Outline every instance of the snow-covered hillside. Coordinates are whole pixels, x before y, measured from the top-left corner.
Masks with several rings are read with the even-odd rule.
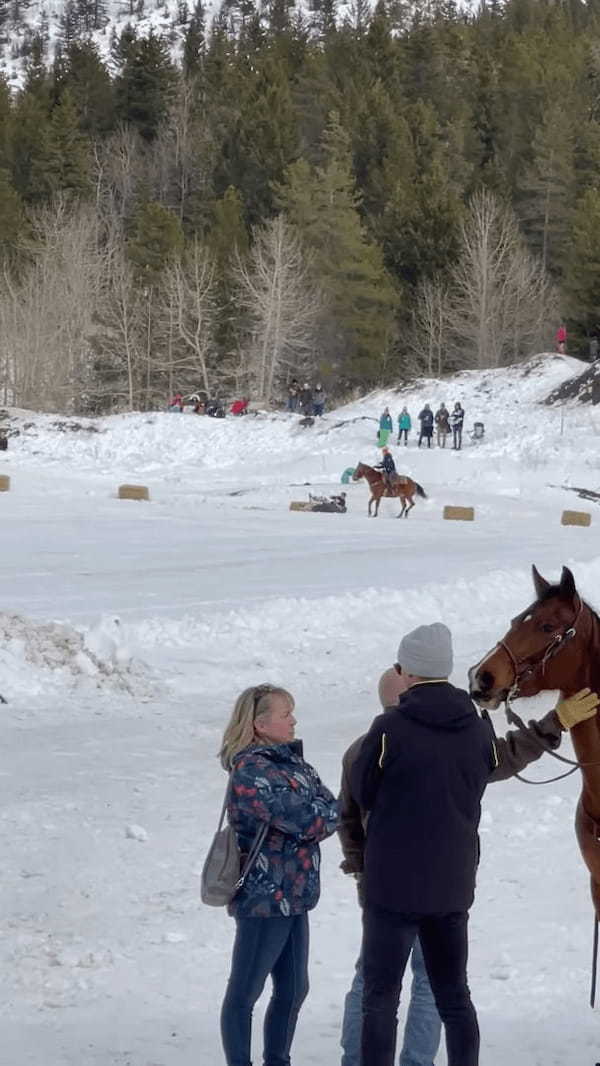
[[[332,787],[338,786],[341,753],[377,712],[376,683],[407,627],[443,617],[455,637],[457,684],[531,597],[530,563],[550,577],[569,564],[586,598],[600,603],[599,509],[559,485],[600,488],[600,412],[574,402],[549,408],[542,402],[552,389],[584,369],[576,360],[546,355],[523,367],[418,383],[406,390],[374,393],[303,430],[296,416],[269,413],[219,421],[186,414],[133,414],[91,421],[10,411],[9,451],[0,453],[0,472],[11,476],[11,492],[0,494],[0,684],[4,758],[0,774],[0,844],[4,861],[0,957],[2,1060],[13,1066],[204,1066],[221,1061],[217,1019],[233,936],[230,920],[198,904],[198,871],[217,818],[225,782],[214,755],[230,704],[244,685],[268,679],[284,682],[297,696],[299,727],[309,756]],[[596,1062],[600,1048],[597,1020],[587,1007],[592,917],[585,873],[571,828],[578,781],[575,777],[535,790],[513,781],[487,790],[482,827],[483,856],[472,923],[471,987],[479,1010],[485,1066],[562,1066]],[[395,416],[405,402],[414,418],[423,405],[459,400],[466,409],[466,427],[484,421],[484,442],[465,441],[463,452],[417,449],[414,430],[407,449],[393,447],[398,469],[412,474],[427,490],[407,521],[396,522],[397,504],[384,500],[378,520],[367,519],[365,484],[349,484],[347,515],[290,513],[289,500],[338,488],[342,471],[359,460],[376,461],[376,420],[386,404]],[[312,919],[311,995],[301,1015],[295,1061],[306,1066],[338,1066],[340,1017],[361,934],[353,884],[340,873],[337,841],[324,845],[323,898]],[[576,505],[594,512],[590,529],[560,526],[561,510]],[[116,487],[126,480],[149,485],[150,503],[117,500]],[[477,511],[473,524],[443,522],[445,503],[470,503]],[[528,717],[553,704],[550,693],[521,708]],[[541,763],[530,775],[552,776]]]
[[[110,58],[111,42],[115,34],[119,36],[127,25],[134,26],[139,36],[147,36],[151,31],[168,39],[174,60],[180,60],[187,22],[182,18],[184,7],[176,0],[144,0],[140,3],[107,0],[105,5],[106,15],[100,22],[100,28],[90,32],[89,36],[95,43],[103,59],[108,62]],[[19,4],[10,9],[4,27],[5,43],[0,52],[0,68],[11,87],[16,88],[22,84],[26,61],[23,54],[32,38],[40,34],[48,41],[48,58],[51,64],[54,57],[57,42],[64,37],[63,21],[67,7],[67,0],[32,0],[27,6]],[[207,4],[205,9],[208,20],[218,5]],[[190,4],[190,9],[186,9],[188,21],[194,6]]]

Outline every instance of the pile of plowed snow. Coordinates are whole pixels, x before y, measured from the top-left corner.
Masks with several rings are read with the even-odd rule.
[[[132,696],[143,697],[151,695],[156,688],[147,665],[135,660],[123,641],[118,620],[104,618],[93,628],[82,630],[58,622],[38,623],[19,614],[0,612],[0,676],[2,680],[2,696],[6,699],[16,696],[36,696],[68,690],[106,691],[110,693],[127,693]]]

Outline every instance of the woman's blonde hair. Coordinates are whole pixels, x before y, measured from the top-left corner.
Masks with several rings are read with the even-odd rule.
[[[231,771],[234,757],[255,740],[254,724],[256,719],[270,713],[272,697],[279,696],[286,698],[293,709],[295,705],[294,699],[288,691],[281,687],[267,683],[256,686],[252,686],[244,690],[237,699],[228,724],[224,732],[219,755],[224,770]]]

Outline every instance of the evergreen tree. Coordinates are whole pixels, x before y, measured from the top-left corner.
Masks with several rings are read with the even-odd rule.
[[[25,92],[18,97],[15,107],[10,141],[13,181],[16,191],[27,204],[39,204],[47,199],[51,193],[51,188],[48,178],[49,156],[49,130],[47,112],[37,95]]]
[[[540,257],[544,268],[550,268],[556,275],[561,273],[575,197],[574,117],[559,103],[549,106],[545,113],[542,123],[535,132],[533,143],[533,161],[520,182],[521,199],[520,214],[531,246]]]
[[[184,75],[189,78],[199,75],[202,69],[205,53],[206,45],[205,28],[206,22],[204,6],[202,0],[197,0],[195,8],[186,30],[184,41],[182,62]]]
[[[9,173],[4,167],[0,167],[0,258],[5,262],[15,257],[17,253],[19,243],[26,231],[26,222],[22,202],[11,181]]]
[[[79,117],[80,130],[91,136],[103,135],[113,129],[115,124],[115,109],[113,91],[109,74],[106,66],[100,57],[97,48],[93,42],[87,40],[73,42],[62,57],[59,68],[55,70],[55,83],[54,90],[58,100],[65,90],[69,91],[75,103]]]
[[[247,99],[242,103],[238,120],[224,144],[216,179],[217,191],[223,190],[232,185],[239,189],[244,200],[248,225],[253,225],[273,212],[273,183],[282,181],[285,168],[296,157],[298,142],[294,111],[285,65],[269,58],[263,61],[255,77]]]
[[[183,245],[183,233],[177,216],[161,204],[153,202],[146,202],[141,204],[135,213],[127,246],[128,257],[135,269],[138,282],[142,287],[149,288],[156,285],[162,273],[172,258],[181,252]]]
[[[58,105],[53,111],[48,132],[47,149],[48,166],[47,177],[51,190],[55,193],[65,193],[75,197],[82,197],[89,193],[91,188],[90,161],[89,145],[86,137],[80,133],[77,111],[72,97],[69,91],[65,90]]]
[[[315,277],[327,302],[321,329],[322,342],[339,375],[347,382],[375,381],[392,338],[397,294],[384,266],[381,250],[368,237],[361,223],[352,172],[349,139],[334,112],[330,117],[324,140],[324,165],[313,171],[303,159],[288,169],[285,184],[278,189],[278,201],[313,256]]]
[[[571,317],[575,322],[579,322],[581,332],[596,331],[600,322],[600,188],[589,188],[584,192],[577,205],[573,220],[570,247],[563,285],[563,291]]]
[[[234,282],[234,275],[238,262],[246,257],[249,246],[249,235],[244,219],[243,204],[238,190],[230,186],[226,191],[223,197],[214,203],[211,223],[207,239],[207,245],[215,265],[216,304],[219,309],[216,325],[215,338],[220,350],[225,353],[233,352],[236,348],[238,339],[242,332],[242,318]]]
[[[176,80],[176,72],[171,60],[167,43],[152,32],[148,36],[132,43],[116,87],[118,116],[136,128],[145,140],[150,141],[155,137],[162,122],[166,116]]]

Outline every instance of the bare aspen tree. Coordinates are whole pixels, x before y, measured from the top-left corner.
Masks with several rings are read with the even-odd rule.
[[[261,228],[254,231],[254,243],[245,262],[238,256],[236,273],[241,302],[246,309],[251,325],[248,349],[248,372],[256,398],[271,402],[277,384],[289,367],[296,372],[309,364],[313,351],[316,326],[321,307],[317,291],[311,280],[301,244],[281,214]]]
[[[164,286],[168,325],[171,330],[169,350],[161,360],[161,367],[168,370],[171,382],[174,372],[192,379],[196,385],[200,381],[205,392],[210,395],[213,382],[213,372],[216,368],[214,353],[214,332],[216,312],[215,279],[215,270],[213,262],[205,247],[196,239],[184,257],[173,262],[167,269]],[[173,344],[172,332],[179,344]]]
[[[193,80],[180,77],[177,90],[166,117],[152,146],[148,161],[148,176],[157,200],[174,210],[182,222],[190,195],[194,193],[206,192],[208,187],[212,156],[211,149],[212,139],[206,122],[199,114],[197,100],[198,90]]]
[[[94,145],[93,162],[96,198],[97,205],[103,214],[123,220],[131,215],[135,201],[137,189],[141,178],[144,173],[143,150],[139,135],[130,126],[120,126],[113,134],[100,144]]]
[[[91,361],[90,339],[101,286],[102,254],[98,243],[97,220],[93,210],[84,206],[70,207],[62,202],[33,216],[32,224],[34,237],[24,250],[29,262],[15,277],[5,272],[0,291],[0,331],[2,335],[3,364],[7,367],[15,400],[18,404],[44,410],[79,408],[89,384]]]
[[[449,287],[440,276],[423,280],[417,287],[412,315],[412,326],[407,339],[408,347],[416,372],[425,372],[430,376],[441,376],[447,367],[447,353],[449,334]]]
[[[462,227],[460,257],[453,274],[451,322],[454,343],[462,358],[462,364],[484,367],[496,367],[529,356],[540,341],[540,327],[552,298],[552,290],[542,265],[527,252],[513,212],[484,189],[472,197],[467,218]]]
[[[139,291],[136,287],[132,265],[128,260],[118,234],[113,234],[108,243],[109,250],[103,282],[102,298],[94,344],[98,368],[98,379],[95,390],[95,396],[112,406],[124,404],[132,411],[142,404],[142,391],[145,386],[145,335],[143,307]]]

